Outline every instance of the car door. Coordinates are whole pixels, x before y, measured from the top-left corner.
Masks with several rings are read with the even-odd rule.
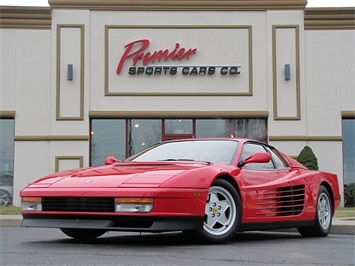
[[[277,202],[273,200],[274,196],[277,192],[276,188],[278,183],[288,174],[289,168],[287,164],[277,152],[277,151],[260,143],[248,142],[244,144],[240,158],[240,162],[256,152],[268,152],[271,156],[271,160],[267,163],[250,163],[243,166],[240,173],[241,181],[241,190],[245,196],[246,202],[244,202],[244,218],[247,220],[255,221],[267,219],[272,220],[272,217],[276,217],[277,209]]]

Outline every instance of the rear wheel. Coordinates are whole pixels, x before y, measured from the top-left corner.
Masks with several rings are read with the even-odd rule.
[[[82,229],[64,228],[60,228],[61,231],[68,236],[77,239],[94,239],[102,235],[106,232],[105,230],[95,229]]]
[[[208,243],[220,243],[228,241],[235,235],[239,228],[241,220],[241,202],[239,194],[233,186],[227,181],[221,179],[215,181],[210,188],[205,208],[205,218],[203,226],[203,229],[195,232],[201,241]]]
[[[330,231],[332,222],[332,205],[330,196],[328,190],[324,186],[320,186],[317,199],[316,216],[314,226],[304,227],[299,227],[298,230],[301,235],[305,237],[323,237],[328,235]]]

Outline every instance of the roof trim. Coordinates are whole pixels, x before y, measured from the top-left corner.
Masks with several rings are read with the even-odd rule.
[[[291,9],[299,9],[303,10],[307,4],[307,0],[49,0],[50,8],[69,9],[79,9],[102,10],[133,10],[137,11],[141,10],[148,11],[150,10],[159,11],[165,10],[170,11],[207,11],[205,10],[214,11],[256,10]]]
[[[232,118],[230,119],[243,118],[268,118],[270,112],[266,111],[90,111],[88,116],[92,119],[117,118],[138,118],[143,119],[147,118],[151,119],[158,118],[184,118],[188,119],[193,118],[199,119],[200,118],[221,118],[225,119]]]
[[[350,7],[342,8],[305,8],[307,0],[294,0],[290,1],[282,0],[207,0],[113,0],[49,0],[51,7],[22,7],[18,6],[6,7],[0,7],[0,28],[21,29],[51,29],[52,17],[51,12],[52,8],[65,9],[116,10],[149,11],[238,11],[256,10],[260,11],[265,10],[284,10],[299,9],[304,10],[304,24],[305,30],[332,30],[355,29],[355,8]]]
[[[355,8],[348,7],[350,8],[309,8],[305,9],[304,24],[305,30],[322,30],[345,29],[355,29]]]
[[[51,29],[52,18],[51,13],[51,9],[47,7],[22,7],[0,7],[0,28],[7,29]]]

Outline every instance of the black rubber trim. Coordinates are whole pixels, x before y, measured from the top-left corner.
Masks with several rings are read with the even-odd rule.
[[[243,224],[240,226],[239,231],[245,231],[264,230],[279,229],[283,229],[297,227],[310,226],[314,225],[314,221],[288,221],[284,222],[264,223],[247,223]]]
[[[184,230],[198,230],[203,228],[203,217],[132,217],[100,216],[72,215],[36,215],[24,214],[21,226],[24,227],[57,228],[69,228],[92,229],[103,229],[109,231],[124,231],[147,232],[181,231]]]

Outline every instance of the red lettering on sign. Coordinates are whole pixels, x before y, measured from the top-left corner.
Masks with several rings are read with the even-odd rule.
[[[197,50],[196,48],[189,49],[181,48],[179,43],[175,43],[175,47],[170,53],[169,49],[161,50],[150,52],[143,52],[149,47],[150,41],[146,39],[134,41],[124,46],[125,50],[118,64],[116,73],[120,74],[124,64],[128,58],[132,58],[134,67],[141,59],[143,65],[148,65],[146,64],[152,63],[177,59],[179,61],[185,58],[188,60],[192,54],[196,54]]]

